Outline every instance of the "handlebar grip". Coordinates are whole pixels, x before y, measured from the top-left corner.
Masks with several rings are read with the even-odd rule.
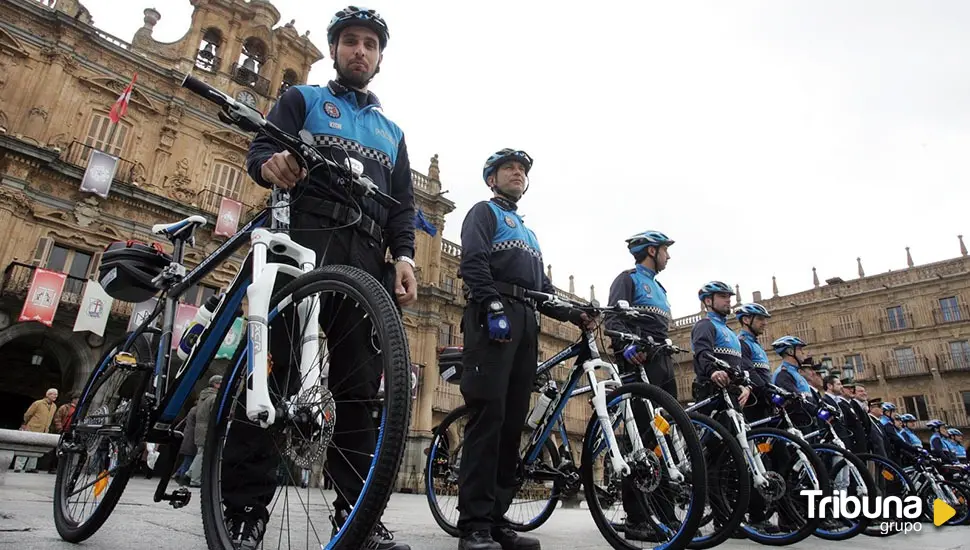
[[[190,75],[186,75],[182,82],[181,86],[206,99],[220,106],[224,106],[230,102],[227,96],[217,89],[198,79]]]
[[[380,205],[388,209],[389,209],[400,204],[400,202],[391,196],[387,194],[381,192],[377,192],[372,195],[373,199]]]

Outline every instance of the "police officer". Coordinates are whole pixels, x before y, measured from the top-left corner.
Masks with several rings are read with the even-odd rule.
[[[261,186],[288,190],[291,196],[289,226],[294,241],[315,251],[318,265],[341,264],[359,267],[387,285],[401,307],[415,302],[417,285],[414,275],[414,199],[407,148],[402,130],[384,114],[376,97],[367,87],[378,71],[389,36],[387,24],[375,11],[352,6],[336,12],[326,31],[337,77],[325,86],[295,85],[286,90],[266,118],[287,132],[309,131],[318,150],[341,163],[348,158],[363,165],[363,172],[384,192],[396,198],[400,204],[387,210],[369,197],[352,201],[341,186],[335,185],[326,169],[307,175],[294,157],[266,136],[257,137],[252,143],[245,163],[250,176]],[[380,380],[379,363],[370,358],[370,325],[349,307],[332,312],[321,311],[327,332],[341,335],[331,339],[330,379],[343,381],[331,388],[336,405],[336,422],[333,440],[327,451],[327,469],[336,487],[334,531],[344,524],[362,489],[374,453],[377,432],[369,403],[376,397]],[[268,430],[234,425],[223,455],[222,488],[230,534],[239,548],[255,548],[262,538],[275,490],[279,458]],[[287,376],[296,362],[284,360],[284,349],[290,345],[286,331],[271,328],[271,345],[275,366],[271,388],[285,385],[284,380],[298,380],[300,376]],[[379,522],[366,546],[382,550],[408,550],[409,546],[394,542],[389,532]],[[384,263],[387,251],[394,260],[393,267]],[[286,327],[286,315],[280,315],[276,324]]]
[[[800,369],[812,369],[811,364],[805,351],[807,344],[798,337],[787,335],[776,339],[772,344],[773,349],[782,359],[782,364],[773,372],[772,383],[788,391],[802,394],[811,401],[821,398],[812,389],[812,388]],[[813,423],[813,419],[801,406],[795,405],[789,411],[789,416],[796,427],[804,427]]]
[[[913,430],[917,419],[913,414],[906,413],[898,416],[898,419],[902,422],[903,426],[899,433],[900,437],[911,446],[921,448],[923,447],[923,443]]]
[[[952,455],[951,450],[946,443],[946,428],[945,423],[937,419],[934,419],[927,422],[926,427],[931,430],[930,443],[931,450],[934,455],[946,461],[952,461],[955,457]]]
[[[885,458],[889,458],[889,443],[885,432],[882,427],[883,405],[883,401],[879,398],[868,399],[870,428],[869,433],[869,444],[870,452]]]
[[[695,323],[691,335],[691,345],[695,378],[693,386],[693,397],[698,401],[705,399],[730,384],[729,374],[717,366],[712,357],[722,360],[732,367],[740,367],[742,359],[741,345],[737,335],[728,327],[726,317],[730,312],[730,298],[736,293],[726,284],[719,281],[713,281],[704,285],[698,292],[699,299],[708,311],[707,316]],[[744,408],[750,396],[750,389],[744,386],[738,398],[739,404]]]
[[[772,317],[765,307],[757,303],[743,304],[735,313],[737,319],[741,327],[738,333],[742,354],[742,366],[749,374],[749,378],[754,386],[753,393],[757,402],[745,408],[743,413],[749,422],[758,420],[767,417],[771,411],[769,396],[765,393],[764,388],[771,378],[770,365],[767,355],[757,339],[764,333],[767,325],[767,319]]]
[[[459,476],[459,550],[538,549],[541,545],[536,539],[519,535],[506,524],[504,516],[514,497],[520,438],[528,411],[538,357],[538,324],[537,305],[524,296],[524,289],[552,294],[555,290],[543,270],[542,254],[535,234],[525,226],[516,205],[526,190],[533,159],[521,150],[503,149],[488,157],[483,169],[483,178],[495,196],[472,206],[463,223],[460,273],[465,285],[466,305],[462,320],[464,336],[463,371],[460,387],[466,404],[472,411],[467,427]],[[555,310],[539,303],[541,312],[559,320],[587,327],[590,321],[573,310]]]
[[[949,428],[948,432],[951,438],[952,444],[952,451],[959,462],[967,462],[967,450],[963,445],[963,434],[958,428]]]
[[[669,248],[675,242],[660,231],[648,230],[626,239],[627,248],[635,260],[635,268],[622,271],[612,283],[608,301],[612,306],[623,300],[641,312],[642,316],[635,319],[613,316],[604,321],[607,329],[634,334],[642,338],[652,337],[658,343],[667,339],[671,313],[665,289],[656,279],[656,275],[664,270],[670,258]],[[677,389],[672,357],[663,353],[648,357],[649,350],[642,345],[626,344],[613,338],[612,346],[617,352],[617,364],[623,372],[636,371],[642,364],[651,384],[658,386],[676,399]],[[642,504],[632,477],[623,478],[621,490],[625,514],[624,537],[630,540],[661,542],[665,539],[648,520],[649,513]],[[649,418],[644,403],[634,400],[633,409],[639,425],[649,425]],[[674,518],[672,508],[662,501],[656,512],[665,518]]]

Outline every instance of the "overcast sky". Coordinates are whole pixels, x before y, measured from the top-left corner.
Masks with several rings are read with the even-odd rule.
[[[957,234],[970,233],[967,217],[970,135],[970,3],[958,1],[645,2],[641,1],[585,2],[381,0],[368,3],[388,20],[391,36],[381,72],[372,84],[388,115],[405,130],[413,168],[426,173],[430,156],[439,153],[442,180],[457,208],[448,218],[444,237],[459,243],[461,222],[472,204],[489,196],[480,171],[486,156],[503,147],[523,148],[535,158],[530,189],[519,205],[538,237],[555,284],[565,289],[574,273],[578,294],[587,295],[593,283],[602,302],[615,275],[633,264],[622,240],[641,230],[657,228],[676,240],[668,268],[658,278],[668,290],[675,317],[698,312],[696,289],[711,278],[739,285],[746,302],[755,289],[770,297],[773,274],[783,295],[811,288],[813,265],[822,281],[830,277],[857,278],[856,257],[861,255],[867,275],[906,268],[906,245],[919,265],[959,255]],[[98,27],[128,41],[142,24],[142,10],[153,5],[162,13],[154,38],[174,42],[187,31],[192,7],[188,0],[164,2],[85,0]],[[301,35],[306,29],[321,51],[326,51],[326,24],[342,3],[301,0],[275,0],[283,24],[293,18]],[[322,84],[332,77],[331,59],[323,59],[310,72],[309,83]]]

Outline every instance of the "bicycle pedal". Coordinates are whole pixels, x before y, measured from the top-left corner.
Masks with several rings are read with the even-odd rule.
[[[173,508],[178,509],[187,505],[191,499],[191,492],[186,487],[180,487],[171,493],[165,494],[160,499],[168,501]]]

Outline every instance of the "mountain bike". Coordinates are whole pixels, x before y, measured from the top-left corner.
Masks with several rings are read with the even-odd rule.
[[[248,299],[246,335],[232,357],[215,401],[203,455],[202,518],[209,549],[233,549],[237,533],[230,532],[227,503],[244,489],[252,499],[263,498],[269,514],[261,547],[306,543],[306,547],[356,549],[372,534],[386,505],[403,455],[411,411],[408,352],[404,329],[392,298],[381,284],[362,270],[337,264],[316,268],[316,254],[281,232],[269,231],[288,222],[284,203],[274,201],[188,273],[182,263],[186,247],[194,244],[194,232],[207,222],[202,215],[152,227],[152,233],[168,238],[174,247],[170,263],[152,282],[161,294],[153,311],[119,344],[106,351],[86,383],[70,425],[58,444],[59,459],[54,495],[54,518],[57,531],[64,540],[79,542],[91,537],[104,523],[121,497],[146,441],[178,450],[183,434],[173,429],[195,386],[209,370],[217,350]],[[245,131],[263,133],[296,157],[309,174],[319,169],[331,171],[329,181],[344,188],[353,201],[366,196],[388,208],[396,202],[354,168],[323,157],[306,134],[291,136],[263,118],[258,112],[192,76],[185,76],[182,86],[221,107],[220,119]],[[353,509],[340,525],[313,525],[334,492],[311,486],[300,494],[301,475],[304,470],[329,474],[336,454],[344,453],[340,416],[355,418],[362,409],[361,417],[376,424],[367,434],[376,442],[360,481],[360,494],[346,497]],[[252,248],[185,361],[179,367],[171,360],[176,309],[179,297],[248,242]],[[334,379],[330,361],[357,327],[362,327],[369,362],[358,368],[364,389],[347,388],[344,380]],[[185,487],[166,493],[175,464],[175,452],[161,455],[155,469],[161,478],[153,498],[179,508],[189,503],[191,494]],[[291,520],[301,506],[306,517]],[[380,378],[385,391],[374,398]],[[237,450],[233,456],[224,452],[230,444]]]
[[[970,489],[965,485],[948,481],[941,471],[945,464],[943,460],[932,455],[924,449],[920,449],[921,454],[915,458],[913,464],[903,469],[909,475],[913,483],[914,494],[922,500],[923,521],[933,521],[934,511],[934,501],[938,499],[951,506],[957,513],[943,525],[964,525],[970,523]]]
[[[709,433],[727,433],[731,438],[711,440],[729,446],[738,445],[744,458],[742,463],[732,462],[725,467],[735,469],[735,479],[742,480],[747,476],[741,470],[748,470],[752,486],[749,502],[745,503],[740,492],[712,495],[713,518],[709,525],[713,529],[709,535],[705,531],[692,542],[692,548],[710,548],[712,541],[721,541],[742,531],[747,538],[765,545],[788,545],[804,540],[818,528],[822,518],[808,518],[808,502],[800,493],[805,490],[819,490],[827,494],[832,487],[821,460],[804,439],[787,431],[769,427],[751,428],[745,420],[736,397],[730,389],[753,386],[746,372],[708,353],[716,368],[728,373],[730,385],[715,390],[707,397],[686,408],[687,412],[710,411],[708,415],[698,414],[691,419]],[[743,513],[735,513],[739,508],[749,515],[745,522]],[[769,522],[777,515],[777,524]]]
[[[656,386],[636,382],[635,372],[621,376],[613,364],[602,360],[594,333],[584,328],[578,341],[537,366],[537,390],[553,394],[528,437],[519,465],[519,487],[506,518],[519,531],[532,530],[549,518],[560,499],[575,495],[581,486],[595,524],[611,546],[620,549],[635,548],[639,539],[628,532],[617,515],[624,478],[637,489],[637,505],[643,507],[660,540],[665,548],[685,548],[700,520],[706,495],[705,484],[696,482],[706,474],[698,439],[686,414],[674,398]],[[463,406],[451,412],[434,430],[426,464],[425,479],[429,505],[437,523],[452,536],[458,536],[456,498],[464,428],[472,411]],[[579,468],[575,466],[563,415],[568,400],[586,395],[594,411],[584,431],[583,450]],[[526,291],[527,299],[573,308],[592,316],[632,314],[617,306],[603,308],[567,301],[548,294]],[[553,367],[571,359],[576,359],[562,388],[546,378]],[[559,449],[549,439],[557,428],[560,438]],[[606,379],[598,380],[596,371],[606,372]],[[520,509],[539,502],[519,516]]]

